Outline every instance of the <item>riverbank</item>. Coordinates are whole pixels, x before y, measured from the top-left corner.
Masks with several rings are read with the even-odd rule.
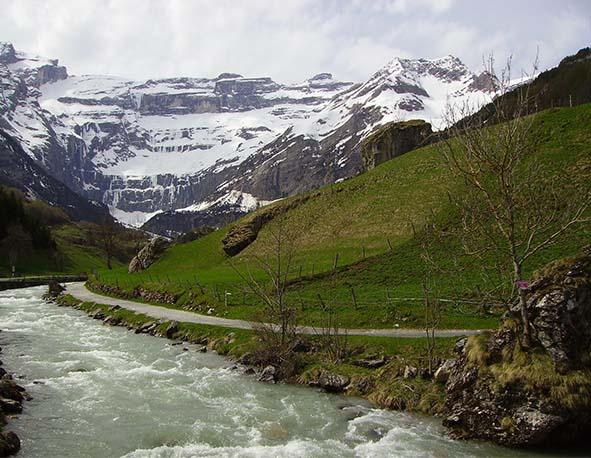
[[[591,425],[589,414],[591,387],[589,363],[591,308],[591,256],[587,251],[578,256],[554,262],[536,274],[528,289],[527,305],[532,339],[526,346],[521,342],[517,309],[510,309],[502,327],[498,331],[460,339],[437,339],[434,348],[428,348],[428,339],[407,339],[405,348],[400,345],[404,339],[341,335],[326,329],[318,335],[278,338],[277,329],[262,326],[257,330],[225,328],[200,324],[158,320],[117,306],[78,301],[70,295],[61,299],[62,303],[75,306],[108,324],[123,325],[136,331],[200,344],[247,366],[259,380],[273,383],[281,381],[318,387],[324,391],[359,396],[382,408],[420,412],[432,415],[445,415],[445,422],[455,437],[486,440],[513,447],[533,448],[543,446],[574,448],[584,444]]]
[[[262,381],[271,383],[284,382],[316,387],[327,391],[365,398],[378,407],[436,415],[443,410],[445,376],[441,375],[438,380],[433,379],[427,368],[425,339],[412,339],[377,337],[351,336],[342,342],[343,350],[340,358],[336,358],[322,346],[322,336],[301,336],[293,346],[292,359],[282,365],[260,364],[260,341],[255,331],[166,320],[157,320],[147,315],[124,309],[119,306],[80,301],[69,294],[56,298],[58,305],[74,307],[85,312],[90,316],[106,324],[125,327],[137,333],[146,334],[199,345],[199,351],[213,351],[247,367],[247,371]],[[438,338],[433,353],[432,366],[437,367],[451,355],[458,338]]]
[[[428,416],[378,409],[358,398],[330,394],[295,384],[258,382],[255,376],[245,374],[245,368],[209,351],[200,353],[201,346],[129,332],[125,327],[107,326],[72,307],[59,307],[41,300],[45,287],[0,292],[0,319],[3,323],[4,359],[6,366],[18,369],[18,380],[34,399],[27,403],[24,413],[11,422],[11,429],[21,437],[22,447],[19,456],[53,458],[98,458],[111,457],[134,458],[216,456],[255,456],[259,457],[297,456],[302,458],[395,456],[411,458],[436,454],[461,458],[533,456],[483,443],[451,440],[439,421]]]
[[[0,291],[14,289],[25,288],[49,284],[51,282],[56,282],[60,283],[82,281],[86,281],[88,277],[85,275],[48,275],[46,276],[32,276],[14,277],[0,278]]]
[[[6,457],[16,454],[20,449],[20,440],[16,433],[12,431],[3,432],[10,418],[21,413],[23,409],[23,403],[27,397],[25,389],[14,382],[12,375],[3,366],[3,361],[0,359],[0,457]],[[3,349],[0,346],[0,357]]]
[[[157,319],[171,320],[240,329],[252,330],[261,326],[260,322],[226,318],[198,313],[192,310],[185,310],[167,303],[156,302],[157,305],[141,301],[135,296],[132,300],[121,297],[121,292],[117,293],[110,289],[104,291],[95,284],[78,282],[68,284],[68,293],[83,302],[95,302],[107,305],[117,305],[137,313],[142,313]],[[341,328],[339,333],[354,336],[409,338],[425,338],[425,329],[399,328],[365,329],[347,328]],[[434,333],[436,337],[461,337],[479,334],[486,330],[476,329],[435,329]],[[317,335],[321,333],[321,327],[303,326],[297,326],[297,334]],[[274,326],[267,323],[266,326]]]

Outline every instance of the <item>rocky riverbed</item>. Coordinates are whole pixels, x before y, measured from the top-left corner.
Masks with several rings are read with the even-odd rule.
[[[23,409],[23,401],[30,399],[24,388],[15,382],[12,375],[3,366],[3,361],[0,359],[0,426],[5,427],[7,422],[16,415],[20,414]],[[16,454],[20,449],[20,440],[18,436],[15,432],[9,430],[0,432],[0,457],[10,456]],[[2,351],[2,347],[0,347],[0,358]]]

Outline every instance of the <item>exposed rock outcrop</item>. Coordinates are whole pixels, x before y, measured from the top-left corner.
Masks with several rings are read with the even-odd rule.
[[[224,252],[230,256],[234,256],[238,254],[256,240],[259,232],[263,226],[275,218],[302,204],[310,198],[309,195],[294,198],[286,202],[268,206],[256,212],[251,216],[243,221],[233,226],[222,240],[223,248]]]
[[[532,322],[533,345],[527,349],[521,348],[515,327],[508,321],[503,328],[493,334],[470,337],[450,371],[446,387],[447,417],[445,423],[456,437],[489,440],[508,446],[525,447],[546,445],[559,446],[583,444],[591,432],[591,255],[586,255],[552,264],[545,269],[531,285],[528,296],[528,309]]]
[[[85,220],[100,223],[110,218],[107,207],[100,203],[89,200],[77,194],[69,187],[52,176],[32,159],[25,151],[17,139],[13,137],[0,128],[0,184],[18,189],[30,196],[38,198],[50,204],[61,208],[74,220]]]
[[[400,122],[392,122],[385,125],[364,140],[361,146],[361,153],[365,169],[369,170],[386,161],[392,159],[412,150],[428,143],[432,132],[431,125],[423,120],[411,120]]]
[[[155,262],[166,249],[170,246],[170,242],[163,238],[159,237],[155,237],[146,244],[131,261],[128,268],[129,273],[137,272],[145,269]]]
[[[534,337],[550,356],[558,369],[562,371],[579,368],[589,363],[591,344],[591,256],[584,256],[573,260],[562,261],[549,265],[530,286],[528,292],[528,308],[532,330]]]
[[[444,361],[441,365],[435,372],[433,377],[436,382],[441,383],[446,383],[449,378],[451,372],[456,362],[454,359],[449,359]]]

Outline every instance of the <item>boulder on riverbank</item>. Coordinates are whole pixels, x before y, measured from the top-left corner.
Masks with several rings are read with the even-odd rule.
[[[308,385],[318,387],[322,389],[327,392],[334,393],[341,393],[345,391],[350,382],[350,378],[346,376],[330,372],[326,370],[321,370],[317,375],[317,376],[308,382]]]
[[[450,371],[446,387],[446,403],[447,417],[444,424],[450,428],[454,437],[487,440],[513,447],[552,446],[573,446],[584,443],[591,431],[591,257],[588,253],[575,258],[552,264],[545,269],[532,284],[528,292],[528,309],[532,322],[533,345],[526,350],[519,343],[517,328],[509,323],[494,333],[470,337]]]
[[[0,433],[0,457],[6,457],[17,454],[20,449],[20,441],[17,435],[14,432],[10,431],[5,433]]]
[[[65,291],[65,287],[60,284],[57,280],[51,279],[48,284],[48,291],[47,295],[51,298],[55,298],[61,294]]]
[[[13,432],[2,432],[1,429],[5,422],[4,416],[18,414],[22,412],[22,404],[25,399],[26,395],[24,388],[18,385],[12,380],[12,376],[2,369],[3,373],[0,379],[0,457],[6,457],[16,454],[20,449],[20,441],[17,435]],[[0,360],[0,365],[3,363]]]

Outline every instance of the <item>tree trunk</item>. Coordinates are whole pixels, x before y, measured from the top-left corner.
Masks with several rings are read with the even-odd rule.
[[[521,318],[523,329],[523,343],[524,347],[528,348],[531,344],[531,329],[529,317],[527,309],[527,299],[525,290],[518,286],[518,293],[520,310]],[[522,275],[522,271],[520,263],[514,261],[514,279],[516,283],[522,281],[523,281]]]

